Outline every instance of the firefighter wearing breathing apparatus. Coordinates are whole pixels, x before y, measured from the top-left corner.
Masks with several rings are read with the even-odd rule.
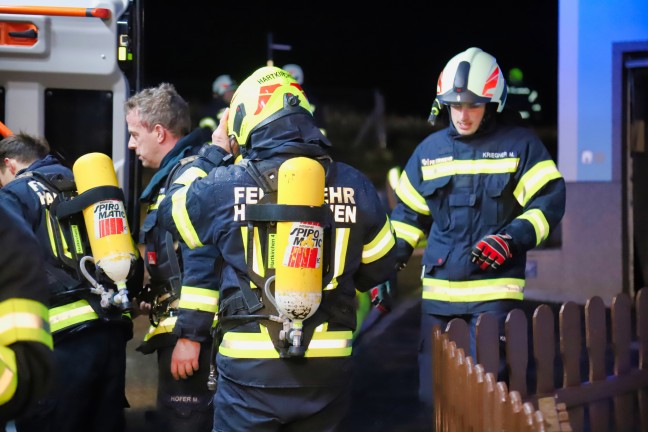
[[[491,313],[497,320],[501,337],[504,341],[504,323],[509,311],[518,306],[524,295],[526,252],[540,245],[560,222],[565,210],[565,182],[546,148],[534,132],[520,124],[518,114],[506,111],[506,83],[496,58],[474,46],[454,56],[446,65],[438,79],[436,99],[433,104],[430,122],[442,115],[449,125],[429,135],[416,148],[407,163],[396,187],[397,203],[391,214],[393,224],[396,231],[399,267],[405,266],[418,242],[427,237],[427,243],[423,254],[421,344],[419,355],[419,398],[429,408],[433,405],[432,384],[432,327],[437,324],[442,330],[454,317],[465,320],[471,330],[470,356],[475,357],[475,327],[481,313]]]
[[[123,210],[123,194],[114,184],[98,185],[95,180],[114,178],[114,168],[108,156],[86,155],[75,162],[73,169],[90,178],[74,178],[73,172],[48,153],[50,148],[45,141],[25,134],[17,134],[0,141],[0,156],[3,187],[0,191],[0,206],[8,208],[20,215],[36,235],[47,259],[42,271],[47,275],[50,294],[49,320],[53,336],[57,375],[53,387],[35,408],[16,422],[19,431],[65,431],[88,430],[118,431],[124,429],[126,344],[132,335],[128,290],[141,287],[138,257]],[[117,234],[122,250],[115,249],[112,241]],[[90,219],[84,223],[84,212]],[[90,231],[85,227],[92,224]]]
[[[332,161],[328,154],[330,143],[315,125],[305,93],[290,74],[276,67],[261,67],[240,85],[222,122],[212,136],[213,145],[204,147],[199,158],[192,164],[195,172],[210,173],[205,178],[193,179],[190,170],[173,185],[159,207],[159,219],[166,228],[180,234],[190,248],[213,243],[223,258],[220,294],[218,368],[218,385],[215,397],[214,429],[221,431],[275,431],[285,427],[324,431],[334,430],[347,411],[351,379],[352,333],[356,325],[354,304],[355,290],[365,291],[386,280],[393,268],[395,242],[388,218],[373,185],[365,175],[348,165]],[[233,165],[240,148],[244,160]]]
[[[198,127],[189,133],[190,125],[189,106],[170,83],[163,83],[157,86],[145,89],[130,97],[125,104],[126,120],[130,136],[128,147],[137,154],[144,167],[156,170],[140,197],[140,202],[147,207],[146,215],[139,233],[139,241],[149,281],[137,300],[147,303],[151,324],[142,344],[136,349],[145,354],[157,353],[158,369],[157,407],[153,428],[161,432],[185,431],[208,432],[212,430],[212,391],[207,387],[212,343],[211,335],[218,299],[218,282],[215,268],[217,256],[215,247],[211,246],[190,250],[175,236],[158,225],[158,204],[164,198],[169,182],[186,168],[204,143],[210,140],[210,131]],[[175,326],[180,318],[188,322],[183,331],[176,331]],[[178,318],[178,308],[187,309],[190,313]]]

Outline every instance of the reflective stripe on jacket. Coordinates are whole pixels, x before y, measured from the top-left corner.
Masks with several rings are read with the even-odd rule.
[[[0,303],[0,405],[4,405],[12,399],[16,393],[18,384],[18,366],[16,356],[10,345],[21,342],[33,342],[43,344],[51,350],[54,346],[47,319],[48,313],[47,308],[41,303],[33,300],[17,298],[10,298]]]
[[[220,354],[228,357],[237,358],[270,358],[278,359],[279,355],[275,348],[266,328],[261,326],[262,331],[259,333],[227,332],[224,336],[219,348]],[[305,357],[341,357],[350,356],[352,352],[352,341],[353,335],[351,331],[325,331],[326,325],[321,325],[316,330],[305,354]]]
[[[50,309],[50,319],[49,317],[52,332],[57,332],[74,325],[89,321],[98,319],[98,315],[86,300],[78,300],[78,301]]]

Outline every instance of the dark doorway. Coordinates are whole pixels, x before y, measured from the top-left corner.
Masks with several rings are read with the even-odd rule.
[[[629,263],[625,266],[627,280],[624,280],[624,291],[633,296],[642,287],[648,283],[648,130],[646,126],[648,122],[648,42],[643,43],[623,44],[615,44],[615,59],[614,82],[620,87],[612,87],[615,94],[614,100],[619,102],[619,106],[614,108],[614,141],[620,140],[621,146],[614,149],[619,149],[624,194],[624,232],[625,236],[624,247],[624,262]]]

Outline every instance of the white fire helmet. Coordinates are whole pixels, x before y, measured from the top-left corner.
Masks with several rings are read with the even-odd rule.
[[[443,104],[460,103],[492,103],[497,104],[497,111],[501,113],[505,104],[507,92],[507,85],[501,69],[494,57],[478,48],[472,47],[452,58],[446,65],[438,79],[437,86],[437,97]]]
[[[222,96],[229,90],[234,91],[236,90],[237,86],[236,82],[230,77],[230,75],[225,74],[217,77],[214,81],[212,85],[212,92]]]
[[[295,64],[287,64],[282,67],[282,69],[283,69],[291,74],[300,85],[302,85],[304,80],[304,76],[302,68],[299,65]]]

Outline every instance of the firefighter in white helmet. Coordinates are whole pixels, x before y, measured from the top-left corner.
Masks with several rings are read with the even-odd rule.
[[[407,163],[396,187],[397,203],[390,216],[397,235],[399,265],[404,266],[420,240],[427,237],[427,245],[423,256],[421,350],[419,357],[420,381],[419,396],[432,412],[432,326],[437,325],[444,330],[451,319],[458,317],[467,321],[471,329],[472,339],[469,355],[475,357],[474,331],[479,314],[486,312],[496,315],[502,338],[507,313],[519,305],[524,293],[526,252],[545,241],[559,223],[565,211],[565,182],[546,148],[533,131],[515,122],[505,115],[506,83],[499,65],[492,55],[473,47],[454,56],[446,65],[438,78],[433,118],[448,112],[450,122],[448,126],[431,134],[419,144]]]
[[[298,84],[303,85],[304,80],[304,76],[303,69],[299,65],[290,63],[292,64],[288,64],[284,65],[282,69],[283,69],[291,74],[297,82]]]
[[[216,128],[220,120],[225,109],[228,107],[231,100],[237,87],[236,81],[232,79],[230,75],[226,74],[221,74],[212,82],[212,98],[205,109],[204,114],[200,117],[199,126],[210,129],[212,131]]]
[[[72,171],[49,153],[47,140],[19,132],[0,141],[0,206],[19,214],[36,235],[45,255],[45,265],[36,271],[42,271],[47,275],[49,295],[49,323],[53,337],[57,379],[35,409],[17,420],[17,429],[21,431],[125,430],[125,405],[126,343],[132,336],[132,324],[130,313],[115,305],[101,306],[102,297],[94,284],[99,283],[107,289],[111,283],[110,279],[90,276],[93,262],[81,262],[91,254],[81,211],[64,218],[58,217],[66,204],[76,202],[76,188]],[[132,293],[141,286],[141,271],[137,277],[131,277],[128,282]],[[135,262],[132,268],[136,271],[142,262]]]
[[[285,70],[275,67],[262,67],[250,75],[239,87],[221,124],[211,137],[213,142],[171,188],[159,208],[160,218],[168,229],[179,233],[190,248],[213,243],[223,257],[219,324],[222,336],[217,357],[218,385],[214,401],[215,410],[214,429],[226,431],[298,429],[309,430],[334,430],[344,417],[349,405],[352,358],[352,333],[355,327],[355,289],[365,291],[385,281],[395,265],[391,225],[373,184],[365,175],[348,165],[332,161],[328,154],[331,144],[315,125],[306,96],[298,82]],[[313,315],[303,321],[299,340],[285,336],[295,333],[295,310],[287,311],[277,299],[284,267],[301,268],[309,272],[319,266],[322,273],[320,284],[307,286],[312,296],[319,294],[321,301]],[[321,206],[283,204],[282,192],[285,169],[306,161],[325,172],[325,204]],[[280,223],[294,224],[288,248],[284,250],[279,227]],[[192,182],[192,173],[210,173]],[[244,158],[240,163],[232,164],[240,152]],[[299,179],[303,173],[296,170],[295,175]],[[310,186],[304,183],[303,192]]]
[[[325,115],[324,111],[316,99],[312,90],[308,92],[309,96],[310,109],[317,125],[325,136],[327,134],[326,127]],[[283,66],[282,69],[290,73],[302,88],[304,88],[304,73],[302,67],[297,64],[291,63]]]

